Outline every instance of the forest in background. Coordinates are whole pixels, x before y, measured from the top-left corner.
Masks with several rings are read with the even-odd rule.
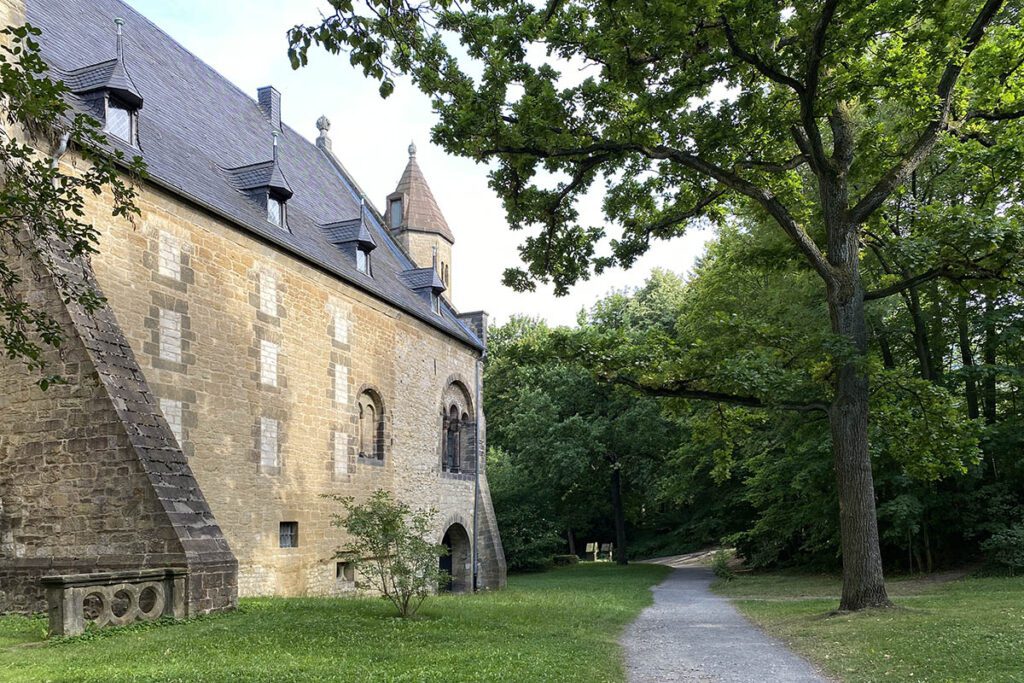
[[[580,315],[577,327],[553,327],[523,316],[491,330],[485,378],[490,456],[489,479],[507,556],[512,570],[539,570],[556,553],[583,553],[586,542],[615,542],[620,519],[630,558],[675,554],[719,544],[735,545],[750,567],[836,569],[841,565],[838,508],[826,413],[812,406],[828,399],[833,340],[819,282],[779,234],[755,215],[734,217],[711,244],[689,279],[659,271],[635,291],[614,293]],[[869,305],[871,398],[870,441],[883,556],[888,571],[919,572],[983,560],[1010,570],[1024,568],[1024,476],[1021,380],[1023,303],[1013,277],[939,277]],[[917,188],[924,200],[908,195],[889,218],[890,230],[916,234],[913,253],[904,234],[896,251],[880,234],[867,253],[864,269],[878,285],[937,246],[928,229],[961,234],[965,240],[1015,241],[1018,228],[1016,209],[980,195],[965,203],[966,188],[941,167]],[[671,378],[701,378],[721,387],[755,387],[750,404],[671,396]],[[951,201],[940,201],[951,180],[960,188]]]

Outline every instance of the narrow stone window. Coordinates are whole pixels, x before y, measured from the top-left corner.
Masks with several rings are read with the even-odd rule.
[[[384,460],[384,422],[383,407],[374,393],[364,392],[358,397],[359,457],[365,459]]]
[[[445,443],[443,465],[443,470],[459,474],[461,463],[461,450],[462,446],[461,431],[462,422],[459,418],[458,406],[452,405],[445,417],[444,423]]]
[[[440,315],[441,311],[440,304],[440,296],[435,292],[431,292],[431,308],[434,313]]]
[[[159,313],[158,331],[159,345],[159,357],[164,360],[180,363],[182,350],[181,339],[181,314],[171,310],[160,308]]]
[[[348,405],[348,367],[336,363],[334,377],[334,401],[340,405]]]
[[[294,548],[298,547],[298,523],[293,521],[288,522],[281,522],[279,530],[279,544],[281,548]]]
[[[279,446],[278,437],[279,427],[278,420],[271,418],[261,417],[260,428],[260,463],[262,467],[279,467]]]
[[[167,422],[179,445],[183,445],[182,403],[176,400],[164,398],[160,398],[159,403],[161,411]]]
[[[349,470],[348,465],[347,433],[340,431],[334,431],[334,473],[337,475],[347,475]]]
[[[277,316],[278,311],[277,281],[275,276],[270,273],[264,272],[259,275],[259,298],[260,310],[267,315]]]
[[[402,222],[402,202],[399,198],[391,201],[390,206],[390,224],[392,228],[396,228],[400,226]]]
[[[160,231],[158,241],[158,271],[160,275],[176,280],[181,280],[181,249],[179,241],[175,236],[164,231]]]
[[[276,344],[266,340],[261,340],[260,345],[260,376],[262,384],[273,387],[277,387],[277,373],[279,346]]]

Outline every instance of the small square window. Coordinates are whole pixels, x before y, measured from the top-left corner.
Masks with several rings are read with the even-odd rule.
[[[356,254],[356,264],[358,272],[365,274],[370,275],[370,253],[362,249],[357,249]]]
[[[354,567],[350,562],[344,561],[336,562],[336,579],[338,583],[354,583]]]
[[[298,547],[298,523],[293,521],[291,522],[280,522],[279,539],[281,548],[294,548]]]

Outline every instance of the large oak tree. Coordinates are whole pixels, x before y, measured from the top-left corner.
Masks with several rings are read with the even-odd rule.
[[[818,0],[789,4],[772,0],[549,0],[546,4],[523,1],[379,0],[329,0],[335,11],[289,33],[293,65],[304,64],[313,43],[346,54],[390,94],[396,75],[407,74],[431,98],[438,117],[433,139],[454,154],[497,162],[491,184],[504,201],[512,228],[535,228],[520,249],[527,268],[507,271],[506,282],[522,289],[550,280],[560,294],[595,268],[631,264],[654,239],[671,239],[700,217],[718,218],[743,201],[769,217],[819,278],[831,319],[832,395],[826,405],[839,495],[844,581],[841,609],[888,605],[880,558],[868,434],[868,397],[866,300],[895,295],[952,271],[984,267],[974,255],[956,262],[924,263],[880,289],[867,292],[860,269],[865,232],[939,145],[957,139],[969,155],[973,146],[1018,153],[1024,104],[1024,43],[1020,0]],[[604,214],[618,229],[609,254],[598,253],[606,231],[580,221],[577,202],[601,178],[605,186]],[[675,395],[761,406],[772,397],[724,393],[698,380],[679,379],[670,386]]]

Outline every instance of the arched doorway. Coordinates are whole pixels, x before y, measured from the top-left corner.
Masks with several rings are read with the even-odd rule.
[[[471,573],[470,538],[465,528],[460,523],[454,523],[446,531],[441,542],[449,551],[448,556],[440,558],[440,569],[449,573],[451,579],[445,590],[452,592],[463,592],[471,589]]]

